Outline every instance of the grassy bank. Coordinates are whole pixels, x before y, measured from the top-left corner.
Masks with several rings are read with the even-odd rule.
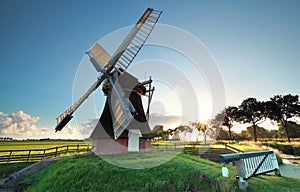
[[[222,165],[185,154],[180,154],[174,157],[170,152],[164,152],[156,153],[127,154],[122,156],[106,156],[106,161],[101,158],[97,156],[70,158],[65,158],[33,175],[24,181],[38,181],[38,183],[27,190],[30,191],[201,191],[239,191],[237,188],[237,180],[235,179],[236,171],[234,167],[228,166],[230,173],[230,178],[223,178],[221,175],[221,169]],[[267,176],[260,176],[249,180],[249,191],[299,191],[299,187],[300,180],[285,177]],[[158,166],[141,169],[146,162],[159,162],[170,155],[174,158]],[[122,168],[125,167],[131,167],[135,165],[137,169]],[[107,161],[120,165],[118,166],[113,165]]]

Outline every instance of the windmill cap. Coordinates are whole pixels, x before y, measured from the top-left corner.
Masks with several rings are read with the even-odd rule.
[[[142,85],[137,85],[135,88],[135,90],[139,93],[143,95],[145,95],[146,91],[146,88]]]

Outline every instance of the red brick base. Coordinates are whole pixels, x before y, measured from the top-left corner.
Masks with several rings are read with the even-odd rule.
[[[109,139],[93,139],[92,142],[92,148],[94,153],[97,154],[118,154],[127,153],[128,151],[128,138],[118,138],[117,140]],[[146,152],[151,150],[151,139],[141,138],[139,140],[139,152]]]
[[[142,152],[147,152],[151,150],[151,140],[146,138],[140,138],[139,141],[139,151]]]

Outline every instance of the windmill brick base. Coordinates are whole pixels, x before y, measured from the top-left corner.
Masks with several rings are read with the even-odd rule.
[[[128,153],[128,138],[119,138],[115,140],[114,140],[110,138],[104,139],[100,138],[102,139],[93,139],[92,142],[92,150],[95,154],[99,155],[106,154],[119,154]],[[136,152],[147,152],[151,150],[151,140],[148,138],[139,138],[139,151]]]

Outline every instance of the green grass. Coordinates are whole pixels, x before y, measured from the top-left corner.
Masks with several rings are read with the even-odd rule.
[[[207,191],[239,191],[237,188],[237,180],[235,179],[236,171],[233,166],[227,165],[231,176],[228,178],[221,177],[221,169],[222,165],[193,156],[185,154],[179,154],[176,156],[169,152],[150,152],[148,153],[138,153],[140,154],[131,153],[123,155],[114,155],[106,156],[106,161],[97,156],[93,156],[72,158],[65,158],[27,178],[23,181],[39,181],[36,185],[30,187],[27,191],[198,191],[202,190]],[[249,180],[249,191],[291,191],[299,191],[299,187],[300,179],[296,179],[284,177],[268,176],[259,176]],[[148,163],[163,162],[166,157],[175,157],[157,166],[145,168],[146,167],[140,166]],[[127,167],[135,166],[136,169],[123,168]],[[115,166],[109,162],[120,165]]]
[[[207,181],[202,181],[198,178],[205,172],[210,178],[221,177],[220,173],[221,165],[215,165],[214,163],[191,156],[185,155],[179,155],[169,161],[159,166],[143,169],[129,169],[115,166],[96,156],[88,157],[82,157],[75,159],[66,158],[47,168],[29,178],[29,180],[39,180],[39,184],[28,189],[30,191],[113,191],[184,191],[202,189],[207,189],[211,188]],[[150,162],[163,161],[166,156],[172,156],[173,154],[144,153],[142,154],[126,154],[122,157],[121,155],[112,156],[108,156],[106,160],[113,160],[123,166],[124,164],[129,167],[134,165],[145,164],[145,161]]]
[[[13,173],[26,167],[32,164],[33,163],[19,163],[15,164],[10,164],[4,165],[0,165],[0,173],[3,177],[4,176],[8,174]]]
[[[253,144],[252,144],[249,142],[245,143],[244,141],[244,143],[240,143],[230,144],[229,145],[240,150],[244,152],[259,151],[263,150],[260,147],[256,146]]]
[[[4,141],[0,142],[0,151],[3,150],[21,150],[40,149],[46,149],[60,146],[69,145],[86,144],[85,142],[81,141],[7,141],[3,142]]]

